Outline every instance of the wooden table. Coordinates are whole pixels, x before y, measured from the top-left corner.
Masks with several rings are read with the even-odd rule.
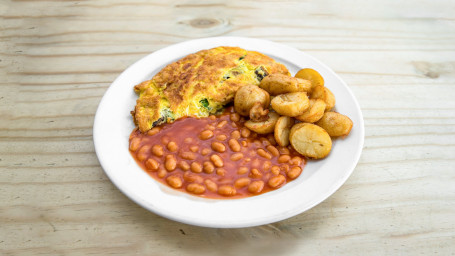
[[[218,1],[155,1],[137,0],[133,2],[123,0],[101,1],[5,0],[0,3],[1,23],[0,84],[0,255],[342,255],[455,255],[455,2],[426,0],[375,1]],[[233,35],[267,39],[295,47],[316,57],[332,68],[346,81],[359,101],[365,118],[366,138],[361,159],[352,176],[335,194],[313,209],[292,218],[274,224],[242,229],[214,229],[191,226],[164,219],[138,206],[123,195],[109,180],[100,166],[94,151],[92,132],[93,119],[100,100],[112,81],[129,65],[144,56],[166,46],[194,38]]]

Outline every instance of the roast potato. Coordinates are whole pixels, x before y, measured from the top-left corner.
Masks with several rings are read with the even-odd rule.
[[[322,76],[316,70],[309,68],[304,68],[297,72],[295,76],[297,78],[303,79],[311,81],[312,88],[314,88],[318,86],[324,86],[324,80]]]
[[[256,102],[250,110],[250,115],[249,113],[250,120],[255,121],[253,122],[264,121],[268,119],[269,108],[265,109],[264,109],[261,103],[260,102]]]
[[[243,116],[249,116],[251,109],[255,103],[260,102],[264,109],[267,109],[270,103],[270,95],[264,90],[255,85],[247,85],[242,87],[236,92],[234,100],[234,108],[237,113]]]
[[[325,130],[326,130],[329,135],[333,137],[345,136],[349,134],[353,126],[353,124],[352,120],[348,117],[339,113],[335,112],[326,112],[320,120],[315,123],[317,125],[321,127]]]
[[[272,107],[278,114],[292,117],[300,115],[304,113],[309,107],[309,100],[305,92],[295,92],[291,93],[281,94],[272,99],[271,104]]]
[[[268,115],[268,119],[264,121],[256,122],[249,120],[244,123],[245,127],[259,134],[267,134],[273,132],[277,121],[279,117],[278,113],[273,112],[269,112]]]
[[[316,125],[308,123],[298,123],[291,128],[290,137],[289,136],[290,143],[294,149],[302,155],[310,158],[317,159],[324,158],[330,153],[332,145],[332,141],[328,133],[322,128]]]
[[[296,92],[311,92],[311,81],[280,74],[272,74],[267,76],[263,79],[259,85],[259,87],[267,91],[273,96],[285,93]]]
[[[319,99],[310,99],[309,102],[310,105],[308,109],[301,115],[295,117],[296,119],[300,121],[309,123],[313,123],[321,119],[324,114],[326,106],[326,104],[323,100]]]
[[[281,116],[277,121],[274,130],[274,136],[275,140],[279,145],[284,147],[288,145],[289,145],[289,140],[290,128],[294,125],[294,121],[291,117],[287,116]]]
[[[314,88],[311,93],[310,98],[315,99],[319,99],[323,100],[326,104],[325,112],[326,111],[330,111],[335,105],[336,100],[334,94],[327,88],[323,86],[318,86]]]

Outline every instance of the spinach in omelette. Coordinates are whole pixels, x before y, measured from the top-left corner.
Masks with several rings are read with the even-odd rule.
[[[133,88],[139,96],[135,109],[132,113],[134,120],[141,132],[145,132],[157,125],[167,122],[172,122],[180,117],[189,116],[203,117],[219,112],[227,104],[233,100],[236,90],[245,85],[258,85],[262,79],[269,74],[278,73],[290,75],[286,67],[267,56],[258,52],[245,50],[238,47],[218,47],[194,53],[166,66],[150,80],[143,82]]]

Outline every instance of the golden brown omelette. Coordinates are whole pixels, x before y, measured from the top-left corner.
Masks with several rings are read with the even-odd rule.
[[[155,126],[167,122],[172,122],[180,117],[189,116],[195,116],[204,117],[222,110],[223,106],[232,101],[237,90],[244,85],[258,85],[264,76],[274,73],[279,73],[289,75],[287,68],[282,64],[278,63],[271,58],[258,52],[245,50],[238,47],[218,47],[191,54],[165,67],[151,79],[135,86],[134,89],[139,95],[135,109],[132,113],[134,120],[142,133]]]

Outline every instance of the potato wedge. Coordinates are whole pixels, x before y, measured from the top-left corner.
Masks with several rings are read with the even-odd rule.
[[[328,133],[322,128],[316,125],[307,123],[300,123],[295,125],[291,129],[290,138],[290,143],[295,150],[304,156],[316,159],[324,158],[330,153],[332,145],[332,141]]]
[[[277,121],[277,122],[274,129],[274,136],[275,140],[279,145],[284,147],[289,145],[289,139],[290,129],[293,125],[294,124],[294,120],[290,117],[286,116],[281,116]]]
[[[346,136],[349,134],[353,126],[353,124],[352,120],[348,117],[339,113],[335,112],[326,112],[321,119],[317,122],[315,124],[321,127],[325,130],[326,130],[329,135],[333,137]]]
[[[249,129],[259,134],[267,134],[273,132],[279,116],[277,113],[273,112],[269,112],[268,114],[269,118],[265,121],[257,122],[255,122],[251,120],[246,121],[244,125]]]
[[[326,106],[326,104],[323,100],[319,99],[310,99],[309,101],[310,105],[308,109],[301,115],[294,117],[298,120],[303,122],[312,123],[316,122],[320,119],[321,119],[324,114]]]
[[[259,85],[259,87],[263,89],[269,93],[273,96],[285,93],[296,92],[311,92],[311,81],[280,74],[272,74],[267,76],[263,79]]]
[[[312,87],[313,88],[317,87],[318,86],[324,86],[324,80],[320,73],[313,69],[309,68],[304,68],[297,72],[295,76],[297,78],[303,79],[311,81]]]
[[[291,93],[281,94],[272,99],[271,104],[272,107],[278,114],[292,117],[300,115],[304,113],[309,107],[309,100],[305,92],[295,92]]]
[[[319,99],[323,100],[326,104],[325,112],[326,111],[330,111],[335,105],[336,100],[334,94],[327,88],[323,86],[318,86],[313,89],[311,94],[310,97],[312,99]]]

